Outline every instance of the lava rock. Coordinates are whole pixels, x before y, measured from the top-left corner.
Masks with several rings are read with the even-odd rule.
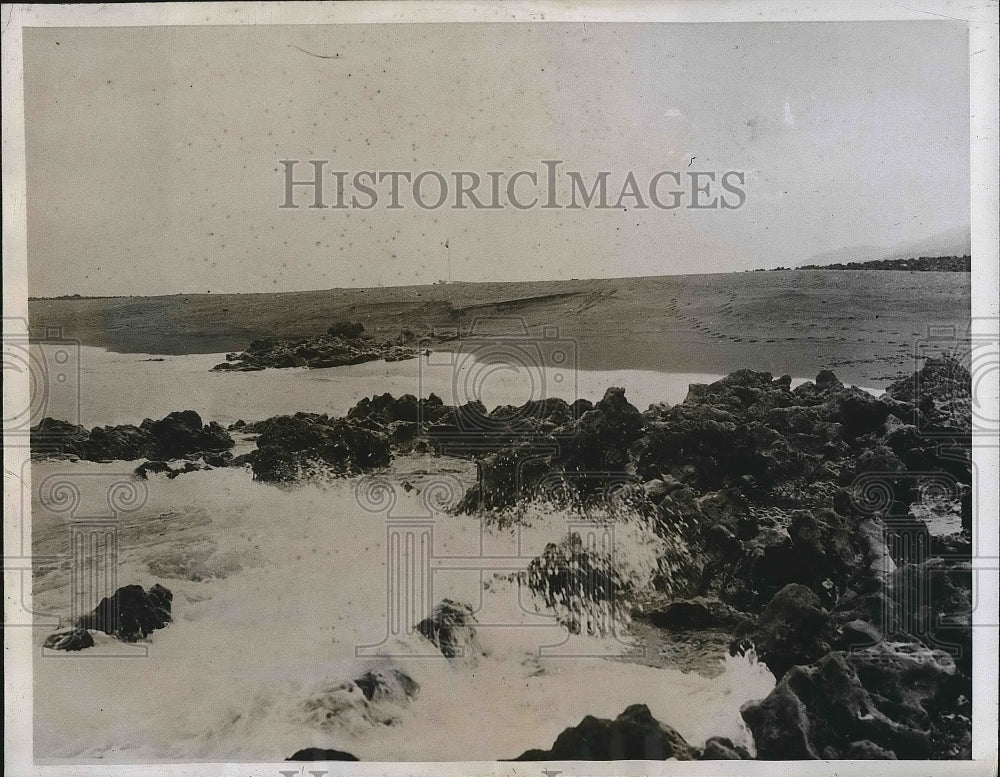
[[[751,760],[750,752],[745,748],[739,745],[735,745],[730,739],[724,737],[714,736],[707,739],[702,753],[699,755],[698,760]]]
[[[140,585],[130,585],[119,588],[112,597],[104,597],[93,611],[79,618],[76,623],[77,628],[98,630],[115,636],[124,642],[136,642],[146,637],[156,629],[165,627],[171,620],[171,605],[173,594],[166,588],[159,584],[155,584],[146,592]]]
[[[476,620],[473,610],[469,605],[449,599],[445,599],[434,607],[431,615],[417,623],[417,631],[440,649],[441,653],[449,659],[460,658],[474,658],[483,652],[477,638],[475,626]]]
[[[223,427],[214,421],[204,426],[198,412],[188,410],[169,413],[165,418],[155,421],[148,419],[144,420],[140,428],[146,431],[152,438],[156,456],[163,459],[180,458],[186,454],[202,451],[222,451],[234,447],[235,441]]]
[[[255,430],[260,433],[256,441],[258,448],[249,458],[256,479],[268,482],[289,482],[304,476],[326,472],[349,474],[369,471],[388,464],[392,458],[389,441],[384,434],[367,429],[355,422],[309,413],[297,413],[291,416],[277,416],[255,423]]]
[[[643,619],[660,628],[679,630],[687,630],[713,628],[728,626],[743,621],[742,616],[728,605],[718,600],[704,597],[695,598],[671,602],[663,607],[642,614]]]
[[[285,761],[358,761],[360,760],[350,753],[333,749],[326,749],[314,747],[309,747],[298,751],[290,757],[285,759]]]
[[[767,665],[778,680],[793,666],[811,663],[830,651],[830,616],[822,607],[818,597],[808,588],[799,584],[790,584],[779,591],[766,607],[755,624],[746,624],[737,630],[730,648],[731,653],[740,652],[749,642],[755,647],[758,658]]]
[[[387,701],[402,702],[414,698],[418,695],[420,688],[419,684],[411,677],[399,669],[389,669],[369,671],[353,681],[360,688],[366,699],[374,702]]]
[[[45,416],[36,426],[30,428],[30,445],[33,454],[38,455],[63,454],[83,457],[86,451],[86,447],[89,437],[88,432],[82,426]]]
[[[645,704],[637,704],[629,707],[614,720],[596,718],[588,715],[576,726],[564,729],[549,750],[532,749],[522,754],[514,761],[567,760],[665,760],[669,758],[680,760],[694,760],[697,753],[677,731],[655,719]]]
[[[69,630],[55,633],[47,637],[44,642],[43,647],[51,649],[69,651],[79,651],[94,646],[95,642],[93,636],[88,630],[81,628],[75,628]]]
[[[150,456],[155,449],[155,442],[148,430],[131,425],[119,425],[117,426],[94,427],[90,432],[84,451],[84,458],[92,460],[120,460],[129,461]]]
[[[744,704],[740,712],[754,736],[759,760],[826,759],[847,758],[861,749],[887,757],[906,759],[935,758],[942,722],[927,709],[956,671],[948,654],[917,644],[881,644],[875,647],[851,652],[831,652],[812,665],[792,667],[764,700]],[[853,744],[868,741],[868,745]]]

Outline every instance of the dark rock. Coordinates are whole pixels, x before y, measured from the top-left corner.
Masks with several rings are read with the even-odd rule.
[[[285,761],[359,761],[359,759],[351,754],[346,752],[333,749],[325,749],[313,747],[309,747],[298,751],[290,757],[285,759]]]
[[[729,527],[719,523],[703,525],[702,535],[705,545],[705,549],[718,554],[724,562],[731,563],[737,561],[743,550],[742,544]]]
[[[937,757],[935,741],[942,722],[926,710],[956,670],[948,655],[916,644],[884,644],[850,653],[832,652],[810,666],[796,666],[789,670],[765,700],[744,704],[740,711],[754,736],[759,760],[846,759],[860,750],[901,759],[924,759]]]
[[[154,460],[144,462],[133,471],[139,478],[145,480],[152,474],[167,474],[175,472],[170,464],[164,461]]]
[[[373,702],[390,701],[399,703],[407,701],[417,696],[420,688],[419,684],[407,674],[398,669],[393,669],[368,671],[360,677],[355,679],[354,683],[360,688],[366,699]]]
[[[560,497],[566,493],[549,456],[542,456],[530,445],[502,449],[495,453],[487,455],[480,460],[480,481],[469,489],[457,507],[460,512],[473,513],[483,510],[497,511],[513,507],[519,503],[532,500],[549,501]]]
[[[856,561],[857,554],[851,542],[851,531],[847,519],[828,509],[814,511],[795,511],[788,520],[787,537],[775,532],[763,532],[748,547],[746,557],[739,565],[738,578],[743,581],[744,597],[737,605],[750,606],[753,602],[758,606],[769,601],[782,587],[794,583],[805,585],[813,591],[825,606],[831,606],[845,586]],[[735,563],[733,557],[728,557],[728,562]],[[713,547],[712,543],[706,542],[706,547]]]
[[[397,421],[433,423],[441,420],[450,411],[433,392],[427,399],[418,399],[412,393],[396,398],[387,392],[381,395],[361,399],[348,413],[348,417],[353,419],[372,418],[384,424],[388,424]]]
[[[712,614],[704,604],[696,601],[680,601],[671,603],[660,610],[649,613],[645,618],[658,627],[673,629],[699,629],[706,628],[712,625],[714,620]]]
[[[401,708],[407,707],[419,692],[419,685],[410,676],[398,669],[384,667],[366,673],[357,679],[325,683],[313,690],[299,705],[300,714],[310,726],[324,730],[340,729],[345,723],[351,725],[361,722],[374,726],[396,725]]]
[[[972,385],[970,372],[959,360],[949,355],[933,358],[928,358],[918,372],[894,382],[887,387],[885,395],[904,404],[916,406],[921,420],[920,428],[924,432],[932,432],[936,436],[943,434],[952,434],[964,441],[971,432],[972,416]]]
[[[527,583],[530,590],[541,598],[547,607],[555,612],[557,621],[572,633],[605,634],[616,617],[626,618],[634,588],[630,581],[614,566],[614,556],[601,548],[585,545],[579,533],[571,532],[558,543],[548,543],[541,554],[530,562],[527,572]]]
[[[670,492],[664,480],[658,478],[648,481],[642,485],[646,495],[651,501],[657,504]]]
[[[342,474],[366,472],[388,464],[392,457],[389,442],[385,435],[365,428],[356,423],[310,413],[298,413],[292,416],[277,416],[255,424],[258,450],[254,452],[250,460],[255,479],[271,482],[289,482],[305,476],[327,472]]]
[[[176,468],[172,467],[169,463],[157,460],[155,461],[147,461],[137,467],[134,471],[137,477],[144,480],[151,474],[165,474],[168,479],[173,479],[183,474],[208,469],[208,465],[202,462],[187,460],[180,466]]]
[[[91,647],[95,644],[93,637],[88,630],[81,628],[75,628],[68,630],[54,633],[46,638],[43,644],[43,647],[56,650],[75,651],[79,651]]]
[[[873,646],[884,640],[884,634],[876,625],[861,619],[856,619],[845,622],[840,628],[840,633],[836,640],[837,647],[844,650],[854,650]]]
[[[585,413],[566,431],[566,438],[561,446],[558,461],[561,467],[568,472],[610,473],[625,472],[629,463],[629,447],[641,436],[644,423],[640,412],[625,399],[625,392],[623,388],[611,387],[591,411]],[[589,477],[577,482],[577,488],[589,492],[596,492],[605,489],[607,480],[599,477]]]
[[[154,439],[147,430],[131,425],[96,427],[91,430],[84,451],[84,458],[92,460],[120,460],[128,461],[150,456],[155,449]]]
[[[77,628],[98,630],[115,636],[124,642],[135,642],[148,636],[153,630],[165,627],[171,620],[171,605],[173,594],[162,585],[156,584],[145,592],[140,585],[130,585],[119,588],[112,597],[104,597],[92,612],[79,618],[76,623]]]
[[[743,747],[735,744],[729,739],[724,737],[715,736],[707,738],[703,751],[697,760],[750,760],[752,755]]]
[[[231,465],[234,458],[232,452],[227,450],[220,452],[206,452],[202,454],[202,458],[205,464],[214,467],[227,467]]]
[[[147,418],[141,426],[125,425],[95,427],[89,433],[82,427],[46,418],[32,430],[32,448],[39,453],[57,453],[72,454],[91,461],[132,460],[143,458],[174,459],[201,452],[222,452],[235,445],[228,432],[215,422],[202,426],[201,418],[193,411],[174,412],[158,422]]]
[[[764,610],[755,624],[746,624],[737,630],[730,648],[731,652],[739,652],[749,643],[755,647],[758,658],[767,665],[778,680],[793,666],[811,663],[830,651],[830,616],[821,606],[818,598],[810,589],[798,584],[790,584],[777,593]]]
[[[227,431],[215,421],[204,426],[197,412],[188,410],[170,413],[163,419],[156,421],[146,419],[140,427],[151,435],[156,457],[165,459],[180,458],[186,454],[202,451],[222,451],[233,447],[234,441]]]
[[[32,453],[37,455],[56,454],[74,455],[83,457],[88,439],[88,432],[81,426],[45,416],[36,426],[30,428],[30,442]]]
[[[853,440],[859,436],[879,430],[892,412],[894,405],[888,401],[874,396],[856,387],[836,390],[826,401],[826,406],[831,411],[833,420],[840,422],[845,439]]]
[[[264,338],[252,341],[244,353],[227,354],[227,362],[214,366],[213,370],[253,371],[268,368],[325,368],[357,364],[382,359],[393,361],[416,357],[419,351],[409,346],[390,342],[376,343],[364,339],[361,324],[346,322],[340,322],[330,327],[327,333],[293,341],[279,341],[272,338]]]
[[[843,758],[847,759],[866,760],[896,760],[895,754],[891,751],[879,746],[868,740],[861,740],[850,743],[844,751]]]
[[[507,422],[516,421],[526,421],[538,423],[547,422],[555,426],[561,426],[576,420],[579,416],[573,415],[573,409],[565,400],[555,397],[551,397],[539,400],[529,400],[520,407],[510,406],[499,406],[488,414],[491,419]]]
[[[588,760],[595,761],[618,760],[665,760],[669,758],[680,760],[694,760],[696,752],[674,729],[656,720],[645,704],[637,704],[629,707],[613,721],[587,716],[575,727],[564,729],[549,750],[528,750],[514,761],[560,760]]]
[[[330,326],[327,330],[327,335],[352,339],[360,338],[365,330],[364,325],[358,322],[339,321]]]
[[[671,602],[665,606],[642,614],[643,619],[660,628],[683,630],[698,629],[727,626],[742,620],[741,616],[727,605],[717,600],[701,597]]]
[[[794,514],[788,529],[792,552],[797,560],[797,581],[807,585],[827,603],[832,601],[832,593],[840,588],[853,566],[856,554],[851,543],[851,531],[847,522],[833,510],[823,509],[813,512],[801,511]]]
[[[829,391],[841,389],[844,387],[842,382],[838,379],[832,371],[828,370],[821,370],[818,374],[815,380],[816,387],[822,391]]]
[[[434,607],[431,615],[417,624],[417,631],[438,647],[444,656],[450,659],[457,658],[473,659],[482,653],[475,629],[476,619],[472,608],[466,604],[446,599]]]
[[[932,558],[923,561],[899,566],[885,581],[885,593],[893,606],[884,612],[895,617],[883,623],[888,632],[895,635],[913,635],[927,644],[950,654],[960,671],[968,678],[972,673],[972,614],[973,610],[972,587],[972,565],[970,560],[950,560]]]

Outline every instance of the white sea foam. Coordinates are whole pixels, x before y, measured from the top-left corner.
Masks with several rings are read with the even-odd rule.
[[[738,711],[744,701],[765,697],[775,682],[765,668],[744,658],[726,658],[725,672],[714,678],[616,661],[611,656],[629,649],[624,638],[570,637],[513,579],[492,579],[491,564],[509,569],[565,535],[572,515],[551,513],[518,534],[516,529],[483,533],[477,519],[426,511],[421,494],[398,489],[393,516],[432,517],[434,557],[464,557],[471,568],[434,572],[431,598],[465,600],[478,610],[480,640],[486,653],[472,664],[424,657],[431,645],[417,633],[403,634],[384,642],[380,658],[357,658],[355,647],[383,642],[387,631],[386,517],[359,507],[353,480],[283,489],[254,482],[241,470],[216,470],[148,481],[149,499],[140,510],[121,518],[118,585],[163,583],[174,592],[174,622],[151,636],[147,657],[91,658],[87,652],[35,660],[35,746],[40,759],[160,760],[279,760],[308,745],[344,749],[366,760],[434,760],[511,758],[532,747],[548,747],[561,730],[589,714],[610,718],[639,702],[695,745],[716,734],[750,745]],[[321,726],[302,713],[303,703],[324,688],[387,662],[402,668],[422,685],[412,704],[392,711],[393,725],[371,725],[349,715]],[[70,564],[36,576],[36,609],[65,614],[69,609]],[[35,554],[66,552],[69,532],[65,520],[35,503]],[[634,576],[651,573],[640,526],[621,531],[615,551],[626,554]],[[55,472],[105,474],[129,470],[128,464],[42,462],[33,467],[34,483]],[[99,504],[101,481],[78,478],[88,504]],[[102,638],[97,648],[128,652],[128,647]],[[566,643],[540,656],[538,647]],[[483,561],[483,555],[508,557],[506,561]],[[38,646],[51,628],[35,633]]]

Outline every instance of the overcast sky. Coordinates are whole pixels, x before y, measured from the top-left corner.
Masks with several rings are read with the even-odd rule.
[[[300,27],[217,27],[24,30],[30,292],[34,295],[263,291],[429,283],[451,276],[455,280],[547,279],[726,271],[802,263],[815,254],[848,246],[895,246],[969,224],[968,59],[965,25],[930,21],[880,24],[540,25],[391,25]],[[745,170],[747,203],[740,210],[454,210],[448,209],[284,210],[281,159],[328,159],[335,170],[541,170],[541,159],[558,159],[587,176],[608,169],[618,183],[630,169],[647,178],[660,169]]]

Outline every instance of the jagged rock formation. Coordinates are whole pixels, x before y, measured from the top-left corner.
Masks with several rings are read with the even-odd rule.
[[[325,368],[357,364],[376,360],[399,361],[416,357],[420,352],[416,347],[416,337],[402,335],[394,342],[377,343],[364,337],[364,327],[361,323],[339,322],[331,326],[325,334],[291,341],[263,338],[252,341],[244,352],[226,354],[227,361],[212,367],[217,371],[257,371],[267,368],[289,368],[294,367]]]
[[[32,456],[60,455],[95,461],[150,459],[175,459],[190,456],[222,453],[233,447],[235,441],[222,426],[215,422],[203,424],[198,412],[188,410],[171,413],[159,420],[145,419],[139,426],[125,425],[95,427],[88,432],[85,427],[46,417],[31,429]]]
[[[576,726],[563,730],[549,750],[531,749],[512,760],[519,761],[564,760],[665,760],[669,758],[680,760],[694,760],[698,753],[672,728],[656,720],[645,704],[637,704],[629,707],[614,720],[596,718],[588,715]]]
[[[449,659],[462,658],[474,661],[483,651],[477,637],[475,628],[476,620],[473,610],[469,605],[449,599],[445,599],[435,606],[430,616],[417,623],[417,631],[438,647],[443,655]]]

